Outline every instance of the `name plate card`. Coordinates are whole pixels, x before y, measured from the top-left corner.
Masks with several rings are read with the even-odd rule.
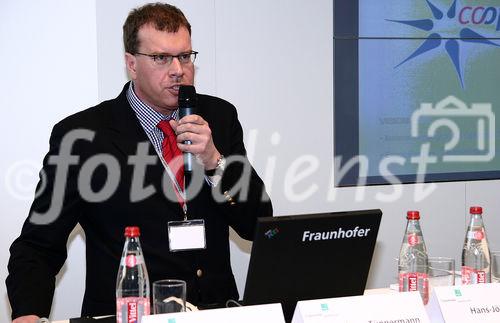
[[[401,322],[413,322],[426,323],[430,322],[419,293],[415,292],[394,293],[334,298],[305,301],[299,301],[295,310],[292,323],[337,323],[335,322],[364,323]]]
[[[285,323],[285,321],[282,309],[281,304],[277,303],[278,304],[272,304],[248,306],[206,310],[190,312],[172,313],[143,316],[142,323],[188,323],[211,322],[226,322],[249,323],[261,322],[272,323]]]
[[[500,322],[500,284],[477,284],[473,285],[449,286],[433,287],[430,301],[428,307],[428,313],[433,322],[482,322],[493,322],[497,323]]]

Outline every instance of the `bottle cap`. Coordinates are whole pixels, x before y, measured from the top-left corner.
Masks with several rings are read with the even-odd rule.
[[[140,231],[139,227],[135,226],[130,226],[125,228],[125,237],[136,237],[140,236]]]
[[[474,206],[470,207],[470,214],[482,214],[482,207],[478,206]]]
[[[410,220],[419,220],[420,218],[419,211],[407,211],[407,219]]]

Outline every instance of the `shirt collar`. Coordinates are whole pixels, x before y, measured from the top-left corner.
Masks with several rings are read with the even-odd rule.
[[[134,88],[134,84],[132,80],[129,85],[126,95],[129,103],[134,111],[142,126],[146,132],[152,132],[160,121],[165,120],[177,119],[178,110],[175,110],[170,116],[166,116],[156,111],[150,106],[139,98],[136,94]]]

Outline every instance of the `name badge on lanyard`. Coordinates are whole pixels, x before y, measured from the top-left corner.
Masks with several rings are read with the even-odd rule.
[[[169,248],[172,252],[202,249],[206,249],[205,223],[203,219],[195,219],[197,220],[174,221],[168,222],[168,230]]]
[[[164,159],[161,153],[157,151],[159,157],[173,183],[177,198],[182,207],[184,215],[184,221],[172,221],[168,222],[168,230],[169,248],[171,252],[184,251],[202,249],[206,249],[206,241],[204,220],[202,219],[187,220],[187,207],[185,191],[178,183],[175,176],[170,169],[167,162]]]

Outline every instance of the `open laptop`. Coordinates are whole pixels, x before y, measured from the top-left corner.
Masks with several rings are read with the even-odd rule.
[[[247,305],[281,302],[287,322],[291,321],[297,301],[302,300],[345,296],[362,295],[364,291],[379,228],[382,212],[377,210],[353,211],[265,218],[258,218],[255,237],[252,248],[243,301]]]

